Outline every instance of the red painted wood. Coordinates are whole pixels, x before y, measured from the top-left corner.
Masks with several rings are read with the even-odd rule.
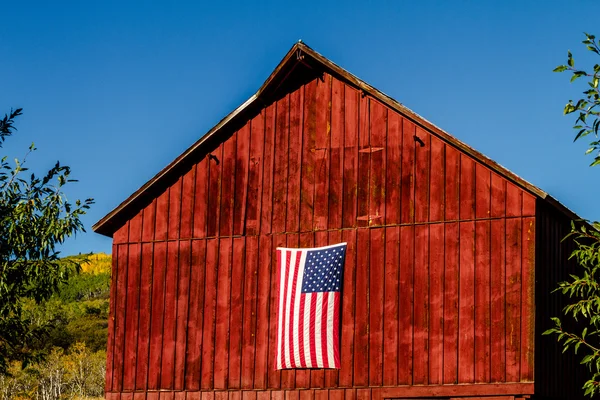
[[[174,400],[185,400],[186,398],[186,393],[184,392],[175,392],[174,395]]]
[[[195,392],[186,392],[186,400],[201,400],[202,394],[202,392],[197,391]]]
[[[228,383],[227,387],[231,389],[237,389],[241,387],[241,374],[242,344],[244,303],[245,293],[244,288],[246,261],[246,245],[244,237],[237,237],[233,239],[233,258],[230,266],[231,272],[231,284],[230,317],[229,325],[230,327],[229,364]]]
[[[235,182],[233,224],[233,235],[243,235],[246,216],[247,197],[248,191],[250,138],[251,132],[250,122],[246,124],[237,134],[237,143],[235,162]]]
[[[117,270],[117,289],[116,294],[117,298],[115,311],[115,339],[113,359],[113,390],[118,391],[122,391],[123,387],[124,357],[124,346],[126,327],[126,305],[127,297],[128,249],[128,245],[119,245],[117,248],[118,265]]]
[[[162,354],[160,370],[161,377],[160,382],[161,389],[172,389],[174,385],[175,361],[176,327],[177,309],[178,271],[179,267],[179,243],[175,241],[171,242],[167,242],[167,259],[165,283],[165,299],[162,342]]]
[[[333,387],[339,387],[339,369],[326,369],[325,372],[325,380],[324,387],[328,388]],[[336,244],[344,242],[342,236],[342,230],[337,230],[335,231],[329,231],[328,233],[329,239],[328,244]],[[339,350],[340,343],[338,341],[337,345]],[[338,334],[339,339],[342,336]]]
[[[241,388],[246,389],[253,389],[255,362],[255,336],[257,332],[257,281],[259,266],[259,241],[258,237],[247,236],[246,238],[245,259],[245,266],[243,282],[243,312],[242,333],[241,348],[242,352],[241,357]]]
[[[399,227],[389,227],[385,229],[385,263],[384,290],[385,296],[384,300],[383,329],[384,336],[383,345],[383,385],[388,386],[397,384],[398,376],[398,366],[400,362],[398,355],[399,315],[399,265],[400,261],[399,250]]]
[[[314,399],[317,400],[329,400],[329,391],[327,390],[315,390],[314,393]]]
[[[445,319],[444,312],[445,259],[444,224],[431,224],[429,227],[429,340],[429,375],[428,384],[443,384],[443,378],[444,330],[443,332]],[[440,213],[437,217],[437,219],[442,217],[444,213]],[[432,153],[432,162],[434,158]]]
[[[357,208],[357,226],[361,227],[368,226],[370,218],[369,214],[370,186],[370,168],[371,154],[369,124],[370,100],[368,96],[360,96],[358,109],[359,117],[358,146],[359,150],[358,157]]]
[[[522,267],[521,271],[522,277],[521,312],[521,330],[520,351],[521,355],[520,366],[521,364],[520,377],[520,381],[530,381],[534,380],[534,360],[535,304],[535,218],[522,218],[522,243],[521,247],[522,255]]]
[[[501,217],[505,216],[506,194],[506,180],[502,178],[497,174],[492,172],[491,175],[491,217]]]
[[[304,106],[303,129],[302,156],[302,161],[300,191],[300,232],[313,230],[314,203],[315,189],[315,173],[316,163],[315,152],[317,129],[317,123],[316,114],[318,105],[317,102],[317,80],[315,79],[304,86]]]
[[[325,385],[325,377],[324,371],[326,370],[320,369],[310,369],[310,386],[314,388],[323,388]],[[327,232],[315,232],[314,237],[314,246],[317,247],[327,246],[329,244]]]
[[[220,225],[219,236],[232,236],[233,230],[235,191],[236,180],[235,179],[235,167],[237,139],[238,133],[236,132],[227,140],[223,143],[222,168],[220,208]]]
[[[422,128],[417,128],[416,132],[416,136],[419,140],[415,139],[416,143],[415,148],[415,194],[415,222],[424,222],[429,221],[429,210],[430,168],[430,159],[431,147],[430,136]]]
[[[168,232],[167,239],[176,239],[180,237],[181,217],[181,206],[182,188],[182,184],[183,178],[182,177],[177,180],[177,182],[171,186],[169,190],[168,217]]]
[[[144,242],[148,242],[154,240],[155,227],[156,209],[156,198],[143,210],[142,235],[141,240]]]
[[[275,269],[275,265],[271,263],[271,251],[272,247],[271,240],[271,236],[259,236],[259,242],[257,287],[257,313],[256,318],[257,322],[256,335],[256,350],[254,362],[254,388],[267,388],[267,369],[269,364],[267,360],[269,339],[270,317],[270,293],[272,285],[271,278],[271,270]],[[274,309],[272,315],[275,315]]]
[[[356,266],[355,296],[356,300],[355,307],[354,348],[354,386],[367,386],[369,382],[369,329],[368,325],[369,321],[369,304],[367,300],[369,293],[369,269],[363,266],[369,265],[369,257],[370,253],[369,248],[369,229],[357,229],[357,236],[356,249],[357,255]]]
[[[460,198],[459,213],[460,220],[469,220],[475,218],[475,163],[472,158],[461,153],[460,158],[460,190],[459,194]]]
[[[242,400],[257,400],[257,392],[253,391],[243,391],[242,394]]]
[[[454,221],[459,219],[460,189],[460,153],[453,147],[446,145],[445,150],[445,219],[447,221]]]
[[[476,163],[475,170],[475,218],[491,218],[491,173],[486,167]]]
[[[133,394],[133,400],[145,400],[146,398],[146,393],[138,392],[134,393]]]
[[[429,375],[428,355],[429,353],[429,256],[428,252],[429,248],[429,225],[416,225],[414,229],[415,238],[414,243],[414,300],[413,304],[414,308],[414,326],[413,330],[414,340],[414,345],[413,349],[414,355],[414,371],[413,384],[427,384]],[[416,210],[427,207],[421,203],[416,202]],[[425,216],[422,212],[417,211],[416,216]]]
[[[474,381],[474,364],[475,360],[474,347],[474,336],[475,332],[474,317],[474,309],[475,303],[474,298],[475,292],[474,281],[475,275],[474,271],[475,263],[474,255],[475,237],[475,226],[474,222],[461,222],[459,225],[459,242],[460,246],[459,251],[459,329],[458,352],[458,381],[462,383],[470,383]],[[461,172],[461,178],[470,175],[470,173],[464,174],[466,171],[470,171],[469,162],[465,162],[463,157]],[[471,207],[462,208],[463,200],[461,189],[461,217],[463,212],[470,213]]]
[[[264,155],[263,170],[262,203],[261,220],[260,233],[267,234],[272,232],[272,207],[271,207],[273,196],[273,177],[275,157],[274,158],[275,146],[275,120],[276,116],[275,109],[275,103],[265,108],[265,122],[264,145]]]
[[[156,200],[156,213],[155,228],[154,239],[158,241],[167,239],[168,222],[169,204],[169,189],[167,189],[159,195]]]
[[[212,344],[215,343],[215,327],[217,296],[217,286],[219,259],[219,239],[211,239],[206,242],[206,272],[204,296],[203,330],[202,334],[201,373],[201,383],[200,387],[203,389],[210,389],[214,388],[214,378],[215,346]]]
[[[207,155],[196,165],[195,178],[193,220],[193,238],[205,238],[207,234],[208,196],[209,185],[209,159]]]
[[[398,352],[399,356],[398,384],[413,384],[413,313],[414,275],[415,265],[414,252],[415,248],[414,239],[414,226],[400,226],[400,267],[399,278],[400,282],[399,291],[399,312],[400,316],[399,327],[399,348]]]
[[[415,159],[416,143],[414,137],[416,134],[416,128],[414,124],[406,119],[402,119],[402,156],[401,179],[402,184],[400,205],[401,211],[400,216],[401,218],[400,223],[413,223],[415,215],[415,199],[414,195],[415,187]]]
[[[315,169],[314,173],[315,189],[315,196],[313,220],[313,230],[322,230],[327,229],[328,219],[329,177],[329,157],[331,118],[331,75],[324,75],[323,79],[317,79],[316,103],[317,103],[316,115],[315,138],[315,147],[314,151],[315,159]]]
[[[369,207],[370,225],[385,225],[385,196],[386,160],[387,154],[386,147],[388,109],[380,103],[376,101],[372,101],[370,110],[369,123],[371,153],[370,178],[370,194]]]
[[[129,392],[130,393],[121,393],[120,398],[122,400],[133,400],[133,393]]]
[[[203,341],[203,319],[205,280],[206,257],[206,240],[194,240],[191,244],[190,288],[189,297],[188,330],[186,348],[185,388],[189,390],[200,390],[200,383],[201,359]]]
[[[392,112],[388,112],[387,132],[386,143],[386,158],[385,181],[385,224],[396,224],[400,222],[400,202],[402,182],[400,178],[402,177],[401,169],[402,163],[402,142],[403,138],[402,129],[402,118],[396,113]]]
[[[522,196],[523,192],[516,186],[510,182],[506,182],[506,216],[509,217],[521,216],[522,212]]]
[[[291,201],[287,201],[286,232],[296,232],[299,230],[300,216],[300,204],[298,200],[300,196],[300,186],[302,162],[302,145],[303,133],[302,129],[303,125],[303,90],[298,90],[290,94],[289,131],[288,166],[287,185],[287,198]]]
[[[124,364],[123,375],[123,389],[127,390],[131,390],[135,388],[136,367],[136,358],[138,342],[139,321],[140,281],[141,244],[135,244],[127,246],[127,282],[126,287],[127,293],[126,297],[125,320]],[[135,232],[139,232],[137,239],[141,236],[141,215],[139,214],[133,219],[139,222],[131,225],[136,227]]]
[[[226,389],[227,387],[229,352],[230,326],[230,307],[231,281],[232,277],[231,273],[232,261],[232,239],[228,238],[219,239],[219,255],[217,279],[216,306],[215,338],[214,345],[215,350],[214,367],[214,389]]]
[[[346,85],[344,89],[344,110],[345,114],[344,125],[344,160],[343,183],[342,216],[342,226],[345,228],[356,226],[357,208],[358,159],[358,112],[359,92]]]
[[[129,222],[129,237],[127,241],[129,243],[137,243],[141,241],[142,225],[143,210],[140,210]]]
[[[229,400],[241,400],[241,392],[239,391],[229,391]]]
[[[263,186],[264,151],[265,133],[264,127],[265,127],[264,111],[261,111],[251,122],[250,154],[248,176],[248,194],[245,226],[247,235],[257,235],[260,231],[260,226]]]
[[[201,399],[204,400],[215,400],[215,392],[209,391],[204,391],[202,392],[201,393]]]
[[[475,224],[475,382],[480,383],[491,382],[491,356],[490,352],[491,340],[491,333],[490,328],[491,324],[490,295],[491,297],[490,278],[491,273],[490,268],[492,255],[491,252],[491,221],[477,221]],[[477,210],[480,203],[481,202],[477,201]],[[485,202],[489,205],[489,199]],[[477,183],[479,185],[479,179]]]
[[[288,235],[288,239],[287,246],[292,247],[309,248],[314,247],[314,233],[310,232],[311,233],[302,233],[298,235]],[[310,379],[311,377],[310,370],[306,369],[296,369],[296,381],[295,388],[306,388],[310,387]]]
[[[196,166],[194,165],[186,173],[183,177],[181,200],[181,224],[179,237],[184,238],[191,238],[193,230],[193,217],[195,193],[196,173]]]
[[[113,235],[113,243],[116,244],[121,244],[126,243],[128,242],[129,230],[129,221],[127,221],[127,222],[118,229],[117,229]]]
[[[334,390],[329,390],[329,400],[344,400],[344,392],[346,392],[342,389],[332,389]]]
[[[344,122],[345,118],[344,111],[344,86],[342,82],[336,79],[332,79],[331,112],[330,146],[329,155],[330,160],[329,165],[329,170],[328,229],[338,229],[342,227],[343,204],[342,200],[344,193],[343,189],[344,159]]]
[[[522,215],[525,216],[535,216],[536,214],[536,208],[535,206],[536,202],[536,198],[533,196],[525,192],[522,192],[522,207],[523,207],[522,211]]]
[[[342,303],[341,325],[342,329],[341,334],[341,344],[340,352],[341,368],[339,374],[339,385],[343,387],[353,386],[354,369],[353,371],[354,346],[355,310],[355,287],[356,265],[356,256],[357,252],[356,243],[356,230],[342,230],[342,240],[347,243],[346,257],[345,258],[343,276],[344,281],[342,291],[343,300]]]
[[[220,218],[221,213],[216,210],[220,210],[221,204],[222,167],[224,163],[223,154],[223,144],[220,144],[218,148],[214,149],[208,156],[208,185],[207,208],[207,237],[214,237],[219,234]]]
[[[520,316],[521,306],[521,296],[522,292],[521,283],[521,232],[522,224],[520,218],[508,218],[506,221],[506,297],[505,301],[506,313],[506,380],[509,382],[517,382],[520,378],[520,358],[521,320]],[[511,203],[507,196],[507,208]]]
[[[431,135],[430,140],[431,153],[430,154],[430,162],[429,215],[429,221],[440,221],[444,220],[445,206],[445,182],[446,178],[445,173],[445,146],[443,142],[435,137]]]
[[[113,388],[113,370],[114,366],[113,361],[114,357],[115,329],[117,294],[118,278],[118,246],[113,242],[112,249],[111,282],[110,289],[109,314],[107,332],[107,356],[106,363],[105,386],[105,392],[110,392]]]
[[[444,330],[443,367],[443,384],[449,384],[458,383],[458,338],[459,316],[459,227],[458,223],[446,223],[444,229],[444,251],[445,262],[444,269]]]
[[[505,271],[505,219],[491,220],[491,252],[492,256],[490,262],[491,300],[490,304],[491,314],[491,380],[497,382],[503,382],[506,378],[506,365],[505,296],[506,278]],[[492,209],[496,208],[500,210],[500,206],[494,204],[499,202],[504,203],[504,199],[500,200],[496,197],[492,197]]]
[[[299,392],[299,400],[313,400],[314,398],[314,390],[303,390]]]
[[[369,386],[380,386],[383,382],[383,349],[384,331],[383,331],[385,276],[385,228],[370,229],[370,235],[369,275],[368,279],[369,285],[368,291],[369,307],[368,329],[369,339]]]
[[[187,337],[189,332],[188,327],[189,306],[190,298],[191,253],[191,241],[187,240],[183,240],[179,242],[179,265],[176,310],[177,308],[176,322],[174,384],[175,390],[183,390],[185,386],[186,360],[186,351]]]
[[[174,400],[174,393],[172,392],[160,392],[159,395],[159,400]]]
[[[273,182],[272,217],[272,232],[285,232],[287,205],[287,187],[288,165],[289,135],[289,96],[287,95],[277,101],[276,112],[275,143]]]
[[[275,363],[274,363],[276,352],[275,352],[277,340],[277,312],[279,291],[278,290],[278,273],[277,258],[275,254],[277,247],[286,247],[286,238],[284,234],[278,234],[272,236],[272,246],[269,250],[271,266],[271,271],[269,299],[269,329],[268,356],[267,361],[268,383],[269,388],[282,388],[282,372],[275,370]]]
[[[148,389],[159,389],[160,385],[160,375],[162,352],[162,343],[163,329],[165,289],[166,260],[167,252],[167,242],[158,242],[154,244],[152,287],[152,312],[150,318],[151,332],[150,330],[148,385]]]

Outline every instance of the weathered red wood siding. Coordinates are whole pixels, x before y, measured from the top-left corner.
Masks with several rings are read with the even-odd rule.
[[[304,84],[263,108],[212,148],[114,235],[114,263],[106,390],[108,394],[133,391],[172,391],[183,399],[182,390],[190,391],[187,398],[199,398],[198,390],[229,390],[230,399],[344,399],[389,397],[393,386],[405,387],[390,397],[435,396],[440,385],[478,383],[493,391],[471,395],[511,394],[502,390],[513,383],[534,381],[534,293],[536,206],[534,197],[407,118],[328,74]],[[273,370],[276,310],[275,247],[324,245],[342,241],[348,242],[342,307],[341,370]],[[363,387],[359,390],[297,391],[291,389],[345,388]],[[285,392],[238,392],[242,389],[290,389]],[[201,397],[227,397],[227,392],[203,393]],[[173,394],[161,393],[160,398],[173,398]],[[463,393],[449,391],[446,398]]]

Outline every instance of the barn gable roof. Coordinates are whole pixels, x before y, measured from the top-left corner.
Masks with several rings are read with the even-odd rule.
[[[155,197],[156,191],[180,173],[182,166],[188,165],[193,157],[204,149],[212,141],[219,140],[219,134],[253,110],[261,107],[285,88],[292,74],[306,74],[306,71],[321,73],[325,72],[362,91],[364,95],[371,96],[454,147],[478,161],[533,195],[550,203],[571,218],[579,218],[577,215],[539,188],[533,185],[435,125],[403,105],[326,58],[302,42],[294,44],[279,64],[255,94],[224,118],[196,142],[114,209],[92,226],[92,230],[109,237],[123,224]]]

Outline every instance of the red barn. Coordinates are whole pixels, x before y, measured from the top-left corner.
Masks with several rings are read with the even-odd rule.
[[[574,215],[553,198],[299,42],[296,43],[256,93],[93,227],[96,232],[113,237],[113,263],[106,385],[106,399],[287,400],[372,400],[421,398],[470,399],[576,398],[581,384],[574,379],[575,361],[561,356],[554,339],[539,334],[550,326],[549,317],[560,314],[559,296],[550,295],[567,262],[568,244],[560,243]],[[275,250],[278,246],[309,247],[343,242],[348,242],[341,306],[341,369],[274,370],[277,293]]]

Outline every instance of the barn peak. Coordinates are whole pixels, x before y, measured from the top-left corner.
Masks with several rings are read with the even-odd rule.
[[[197,155],[203,152],[209,144],[224,140],[227,133],[245,119],[259,112],[261,108],[311,80],[321,77],[326,73],[361,91],[363,96],[370,96],[447,143],[485,165],[513,183],[539,198],[547,201],[572,218],[576,215],[546,193],[433,124],[392,98],[357,77],[314,50],[299,39],[290,49],[256,93],[225,117],[197,141],[125,200],[91,227],[96,232],[109,237],[124,223],[150,202],[160,190],[169,185],[193,163]]]

